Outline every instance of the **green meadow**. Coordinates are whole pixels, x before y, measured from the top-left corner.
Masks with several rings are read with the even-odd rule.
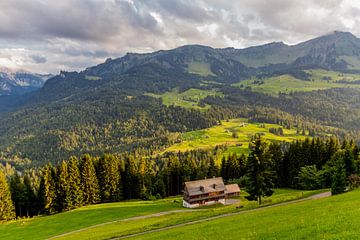
[[[151,214],[159,212],[173,210],[181,208],[181,204],[174,202],[174,198],[167,198],[169,199],[154,201],[134,201],[102,204],[87,206],[71,211],[43,217],[35,217],[31,219],[23,219],[6,223],[0,224],[0,239],[30,239],[28,240],[44,239],[67,232],[106,222],[138,216]]]
[[[140,236],[132,239],[217,239],[276,239],[360,239],[359,231],[360,217],[360,190],[356,190],[345,194],[334,196],[328,198],[313,200],[271,208],[223,218],[192,225]]]
[[[301,92],[306,92],[311,91],[328,89],[335,88],[360,88],[360,84],[339,83],[339,81],[346,81],[350,82],[360,80],[360,74],[349,74],[332,71],[329,71],[316,69],[314,70],[307,70],[306,72],[311,75],[310,81],[306,81],[299,79],[287,74],[278,76],[261,79],[255,78],[248,79],[235,84],[233,85],[242,88],[250,87],[252,91],[263,93],[276,96],[280,93]],[[262,80],[262,84],[256,83]]]
[[[215,90],[205,90],[199,89],[191,88],[183,92],[180,92],[176,89],[171,90],[173,91],[166,92],[162,94],[155,94],[149,93],[145,95],[151,96],[157,98],[161,98],[164,104],[168,106],[172,105],[177,106],[179,106],[185,108],[190,108],[200,110],[205,110],[210,108],[210,105],[205,104],[204,106],[200,106],[199,103],[200,101],[208,96],[223,96],[223,94],[222,93]]]
[[[282,126],[275,124],[248,123],[246,119],[233,119],[226,121],[221,121],[221,124],[207,129],[194,131],[183,134],[181,143],[175,144],[167,148],[164,152],[170,152],[185,151],[199,149],[210,149],[220,145],[226,145],[227,147],[225,154],[235,153],[240,154],[242,153],[247,154],[249,150],[248,146],[251,139],[255,134],[261,134],[264,139],[268,141],[282,141],[291,142],[298,139],[303,139],[307,136],[298,135],[295,129],[283,129],[284,135],[280,136],[269,132],[269,128],[279,128]],[[237,137],[234,137],[234,132]]]
[[[181,211],[171,213],[162,215],[154,216],[147,218],[141,218],[134,220],[129,220],[123,221],[123,217],[119,218],[119,221],[110,222],[110,223],[85,229],[81,231],[74,232],[67,235],[54,238],[55,239],[107,239],[131,234],[178,224],[220,215],[222,214],[258,208],[259,206],[257,202],[245,200],[246,192],[243,192],[241,197],[239,198],[240,202],[234,205],[225,206],[221,205],[203,207],[194,211],[188,209],[182,208]],[[303,191],[287,189],[276,189],[274,195],[264,199],[264,206],[301,198],[320,192],[321,191]],[[179,207],[181,198],[178,198],[176,203]],[[235,208],[240,204],[244,207],[240,209]]]
[[[45,239],[66,233],[73,232],[66,235],[53,238],[54,239],[107,239],[145,231],[206,218],[222,214],[258,208],[259,206],[256,201],[249,201],[245,199],[246,192],[242,192],[240,197],[238,198],[239,202],[234,205],[225,206],[221,205],[211,206],[201,208],[194,211],[189,209],[181,208],[181,197],[155,201],[144,201],[124,202],[96,205],[84,207],[73,211],[49,216],[39,217],[28,220],[19,220],[4,224],[0,224],[0,239]],[[306,191],[287,189],[275,189],[273,196],[264,198],[264,206],[306,197],[320,192],[325,190],[311,191]],[[180,211],[167,214],[129,220],[124,219],[138,216],[142,216],[172,210],[182,210]],[[240,210],[235,207],[240,205],[243,206]],[[94,226],[101,223],[103,225]],[[84,230],[76,231],[80,229]]]

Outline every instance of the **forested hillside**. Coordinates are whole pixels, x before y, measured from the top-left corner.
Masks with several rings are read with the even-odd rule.
[[[355,140],[359,140],[360,92],[359,87],[360,67],[355,64],[360,52],[360,40],[349,33],[336,32],[292,46],[281,43],[275,43],[244,49],[219,49],[198,45],[189,45],[170,50],[144,54],[129,53],[119,59],[108,59],[103,63],[86,69],[80,72],[63,72],[47,81],[41,89],[15,98],[10,96],[0,97],[0,161],[19,164],[42,165],[49,161],[57,162],[72,155],[132,152],[143,155],[153,155],[182,140],[181,134],[189,131],[207,128],[218,124],[220,120],[243,117],[255,122],[276,123],[285,128],[293,128],[312,136],[326,137],[332,135]]]

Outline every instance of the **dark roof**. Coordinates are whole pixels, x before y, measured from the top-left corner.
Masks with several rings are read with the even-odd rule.
[[[189,196],[198,195],[206,193],[217,192],[225,191],[225,186],[222,178],[220,177],[214,178],[216,177],[212,178],[201,180],[186,182],[185,183],[185,191],[187,191],[189,195]]]
[[[239,188],[238,184],[228,184],[230,185],[226,185],[225,188],[226,188],[225,193],[228,194],[234,193],[238,193],[240,192],[240,188]]]

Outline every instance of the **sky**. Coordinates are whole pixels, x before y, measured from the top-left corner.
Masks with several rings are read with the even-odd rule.
[[[335,30],[351,32],[360,37],[360,0],[219,0],[62,0],[0,0],[0,67],[25,70],[40,73],[57,73],[61,70],[70,71],[78,71],[105,61],[109,57],[113,58],[120,57],[128,52],[150,52],[162,49],[169,49],[188,44],[200,44],[218,48],[227,47],[243,48],[275,41],[282,41],[288,44],[293,44],[325,34]]]

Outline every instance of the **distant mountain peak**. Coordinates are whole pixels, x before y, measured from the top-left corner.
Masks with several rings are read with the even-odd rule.
[[[335,30],[321,36],[320,35],[320,39],[322,37],[328,37],[343,38],[347,38],[356,39],[357,37],[350,32],[347,32]]]

